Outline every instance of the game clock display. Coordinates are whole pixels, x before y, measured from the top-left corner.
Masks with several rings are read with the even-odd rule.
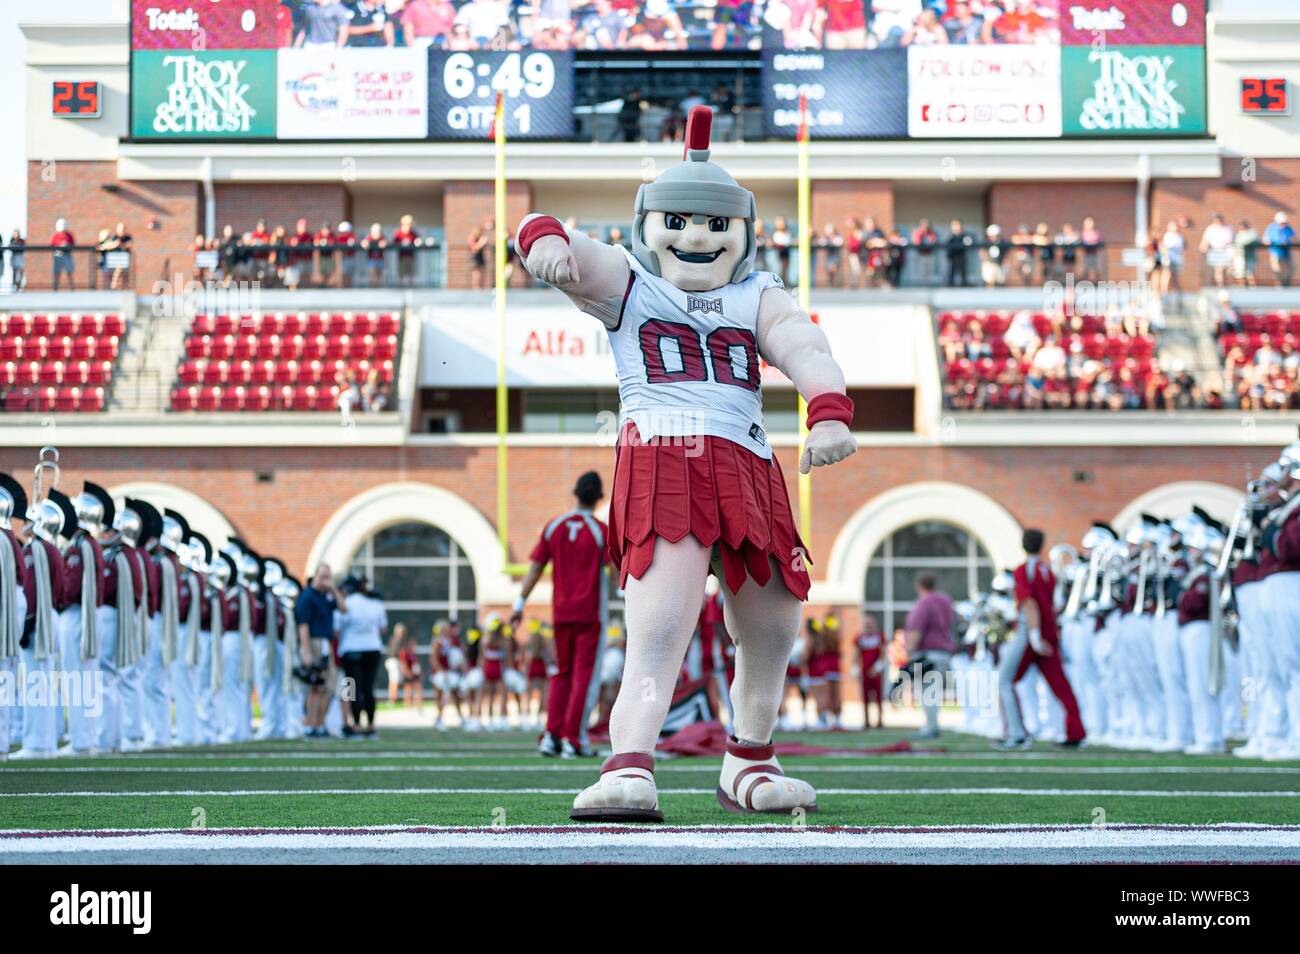
[[[1291,115],[1288,79],[1281,77],[1260,78],[1255,76],[1241,79],[1241,111],[1246,114],[1269,115]]]
[[[505,95],[506,136],[510,139],[565,139],[573,133],[573,56],[564,52],[475,52],[430,50],[429,55],[429,139],[487,139],[493,126],[498,92]]]
[[[101,84],[97,81],[53,81],[52,88],[51,114],[56,117],[79,119],[99,118],[102,114],[102,105]]]

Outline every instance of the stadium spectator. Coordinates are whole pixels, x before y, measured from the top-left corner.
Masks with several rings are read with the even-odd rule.
[[[905,640],[909,667],[919,666],[923,675],[932,672],[942,673],[948,670],[952,652],[956,649],[952,636],[954,614],[951,598],[937,589],[937,580],[932,573],[923,573],[916,580],[917,601],[909,613],[905,626]],[[913,687],[913,692],[921,696],[927,725],[917,734],[917,738],[930,739],[939,737],[938,716],[942,699],[934,699],[935,693],[922,691],[924,685]]]
[[[313,244],[317,248],[318,262],[318,270],[321,287],[330,287],[333,283],[333,277],[336,271],[336,259],[337,253],[334,248],[336,239],[330,224],[327,220],[313,236]]]
[[[1054,242],[1060,253],[1059,274],[1061,280],[1065,281],[1067,277],[1074,274],[1078,259],[1079,246],[1081,245],[1079,234],[1071,223],[1064,223]]]
[[[377,222],[373,223],[367,236],[361,240],[360,245],[366,255],[369,285],[373,287],[381,285],[383,280],[385,252],[389,244],[383,233],[382,225]]]
[[[935,252],[939,242],[939,237],[927,218],[922,218],[911,234],[911,245],[915,251],[917,266],[917,276],[921,284],[935,284],[938,280],[938,258]]]
[[[383,640],[388,627],[388,617],[383,602],[373,595],[364,576],[349,576],[343,582],[341,588],[345,600],[339,636],[338,651],[341,666],[353,692],[350,698],[350,724],[344,727],[344,736],[357,735],[367,738],[375,736],[374,721],[375,709],[374,682],[383,650]]]
[[[1082,279],[1086,281],[1100,281],[1102,272],[1101,260],[1103,237],[1094,218],[1090,216],[1083,219],[1079,235],[1080,242],[1083,247],[1083,272]]]
[[[1021,285],[1028,286],[1033,281],[1034,263],[1032,248],[1034,241],[1034,235],[1026,224],[1020,224],[1011,236],[1012,254],[1012,267],[1014,274],[1018,276]]]
[[[344,287],[352,287],[356,284],[358,261],[355,249],[357,245],[357,238],[351,222],[345,220],[339,223],[338,229],[335,238],[335,244],[339,246],[341,280]]]
[[[913,46],[946,45],[950,42],[948,33],[940,23],[934,8],[927,6],[921,10],[912,26],[904,35],[902,39],[902,46]],[[861,3],[856,3],[857,9],[861,11]]]
[[[1001,229],[997,224],[990,224],[986,230],[986,245],[980,250],[981,266],[981,278],[986,287],[993,288],[1005,285],[1007,279],[1005,263],[1007,247],[1002,240]]]
[[[887,247],[888,243],[886,234],[878,225],[875,219],[869,216],[863,223],[858,254],[862,261],[861,273],[868,286],[877,287],[884,281],[884,273],[887,262]]]
[[[845,240],[837,231],[834,223],[828,222],[823,227],[821,233],[816,236],[813,242],[816,257],[819,261],[827,285],[832,286],[839,284],[840,274],[840,264]]]
[[[1233,257],[1233,245],[1235,236],[1232,227],[1227,225],[1222,214],[1216,213],[1203,232],[1199,248],[1211,270],[1214,284],[1221,288],[1226,284],[1228,269]]]
[[[349,26],[352,18],[349,9],[336,0],[311,0],[298,6],[294,19],[294,46],[301,48],[332,48],[346,45],[349,37]]]
[[[133,247],[133,238],[128,231],[124,222],[119,221],[115,226],[108,242],[108,251],[116,251],[130,253]],[[111,268],[111,279],[109,287],[114,290],[121,289],[125,283],[127,271],[127,265],[120,261]],[[130,259],[126,258],[125,262],[129,263]]]
[[[1161,293],[1166,296],[1176,289],[1181,296],[1181,274],[1184,263],[1186,243],[1178,221],[1170,221],[1159,243],[1161,268]]]
[[[58,218],[55,223],[55,231],[50,240],[49,244],[54,247],[53,258],[53,290],[58,291],[60,287],[60,277],[66,273],[69,290],[75,289],[74,268],[74,258],[71,250],[75,244],[75,237],[68,227],[67,221],[63,218]]]
[[[101,283],[104,288],[108,288],[111,280],[107,252],[113,247],[110,229],[101,229],[98,234],[96,245],[96,254],[98,278],[92,273],[92,288],[99,288]],[[198,250],[203,249],[203,238],[200,234],[196,240]]]
[[[1274,221],[1267,227],[1263,241],[1268,245],[1270,263],[1274,276],[1282,287],[1289,287],[1293,278],[1292,247],[1296,239],[1296,231],[1289,222],[1286,213],[1280,211],[1275,214]]]
[[[981,43],[983,28],[983,19],[971,12],[971,3],[958,0],[946,15],[943,24],[948,34],[948,42],[952,44],[968,45]]]
[[[413,47],[424,48],[435,46],[440,48],[444,46],[455,22],[457,11],[451,0],[408,0],[400,15],[403,37],[406,44]]]
[[[397,248],[398,279],[400,284],[408,287],[413,284],[415,271],[415,249],[420,241],[419,233],[414,229],[414,217],[410,214],[403,214],[400,219],[399,227],[393,237],[393,243]]]
[[[254,229],[245,237],[245,244],[251,246],[249,257],[251,276],[255,281],[261,282],[265,281],[269,273],[270,251],[266,247],[272,242],[272,233],[268,230],[266,220],[258,218]]]
[[[347,5],[350,17],[346,30],[346,46],[363,47],[395,46],[395,26],[383,0],[349,0]],[[482,0],[473,0],[476,4]]]
[[[777,273],[786,285],[790,285],[790,269],[791,249],[794,239],[785,218],[778,215],[774,220],[770,243],[771,247],[775,253],[777,265]]]
[[[717,0],[713,13],[713,26],[710,43],[712,49],[719,50],[729,47],[744,47],[748,37],[750,16],[753,8],[753,0]],[[862,4],[857,0],[860,17]]]
[[[289,265],[288,238],[288,229],[282,225],[277,225],[272,231],[268,242],[269,250],[269,260],[268,277],[273,279],[273,284],[285,288]]]
[[[26,284],[25,251],[26,242],[19,229],[13,229],[5,253],[10,271],[10,284],[13,291],[18,292],[23,290]]]
[[[954,287],[965,287],[968,283],[967,262],[969,249],[974,243],[973,237],[967,233],[961,220],[955,219],[950,223],[950,233],[945,243],[948,261],[948,274],[947,285]]]
[[[1249,286],[1254,286],[1256,282],[1257,248],[1260,237],[1258,232],[1246,219],[1240,223],[1234,238],[1233,263],[1233,277],[1239,283]]]
[[[1228,292],[1224,290],[1219,293],[1216,310],[1216,323],[1212,333],[1217,341],[1225,334],[1234,334],[1242,332],[1243,326],[1239,314],[1233,306]]]
[[[906,251],[908,240],[897,227],[890,229],[887,235],[888,248],[887,253],[887,262],[885,270],[886,285],[891,288],[896,288],[900,286],[902,273],[905,266]]]
[[[487,250],[491,240],[491,233],[494,227],[491,220],[486,220],[482,223],[475,226],[471,231],[467,241],[470,255],[470,281],[472,289],[482,289],[487,287]]]
[[[1040,284],[1045,284],[1053,279],[1055,275],[1055,248],[1048,224],[1042,221],[1036,227],[1031,240],[1037,254]]]
[[[1057,4],[1039,6],[1038,0],[991,0],[984,7],[985,24],[983,38],[985,43],[996,43],[1020,45],[1043,44],[1059,44],[1060,38],[1059,26],[1055,21]]]
[[[303,280],[304,274],[310,284],[312,273],[312,266],[316,237],[309,229],[307,218],[299,218],[295,225],[295,231],[288,239],[289,250],[286,254],[286,263],[284,271],[285,286],[291,290],[296,289]]]

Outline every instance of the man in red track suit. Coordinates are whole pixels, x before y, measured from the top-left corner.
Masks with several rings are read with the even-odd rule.
[[[548,521],[531,555],[531,565],[513,609],[511,626],[519,626],[524,604],[548,563],[553,564],[552,620],[555,632],[556,673],[549,680],[546,730],[538,747],[544,756],[583,757],[596,755],[586,744],[586,724],[593,698],[591,690],[601,648],[607,605],[604,568],[607,562],[608,528],[591,512],[604,496],[600,477],[594,470],[580,476],[574,490],[578,506]]]

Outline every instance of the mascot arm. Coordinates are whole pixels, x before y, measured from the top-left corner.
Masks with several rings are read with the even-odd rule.
[[[858,447],[849,429],[852,418],[852,401],[847,397],[844,375],[831,354],[828,341],[824,333],[783,289],[769,288],[762,293],[757,324],[757,346],[763,358],[783,372],[809,404],[808,416],[810,428],[800,463],[800,473],[808,473],[812,467],[833,464],[854,453]]]
[[[552,216],[531,214],[521,221],[516,237],[516,248],[520,250],[525,269],[536,278],[559,289],[585,312],[597,318],[608,327],[617,326],[631,273],[625,254],[620,248],[596,241],[581,232],[569,232]]]

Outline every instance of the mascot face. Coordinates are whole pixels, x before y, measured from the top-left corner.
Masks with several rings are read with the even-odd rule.
[[[656,254],[662,278],[680,289],[690,291],[709,291],[728,284],[745,251],[746,237],[745,219],[655,211],[647,213],[644,228],[645,245]]]

